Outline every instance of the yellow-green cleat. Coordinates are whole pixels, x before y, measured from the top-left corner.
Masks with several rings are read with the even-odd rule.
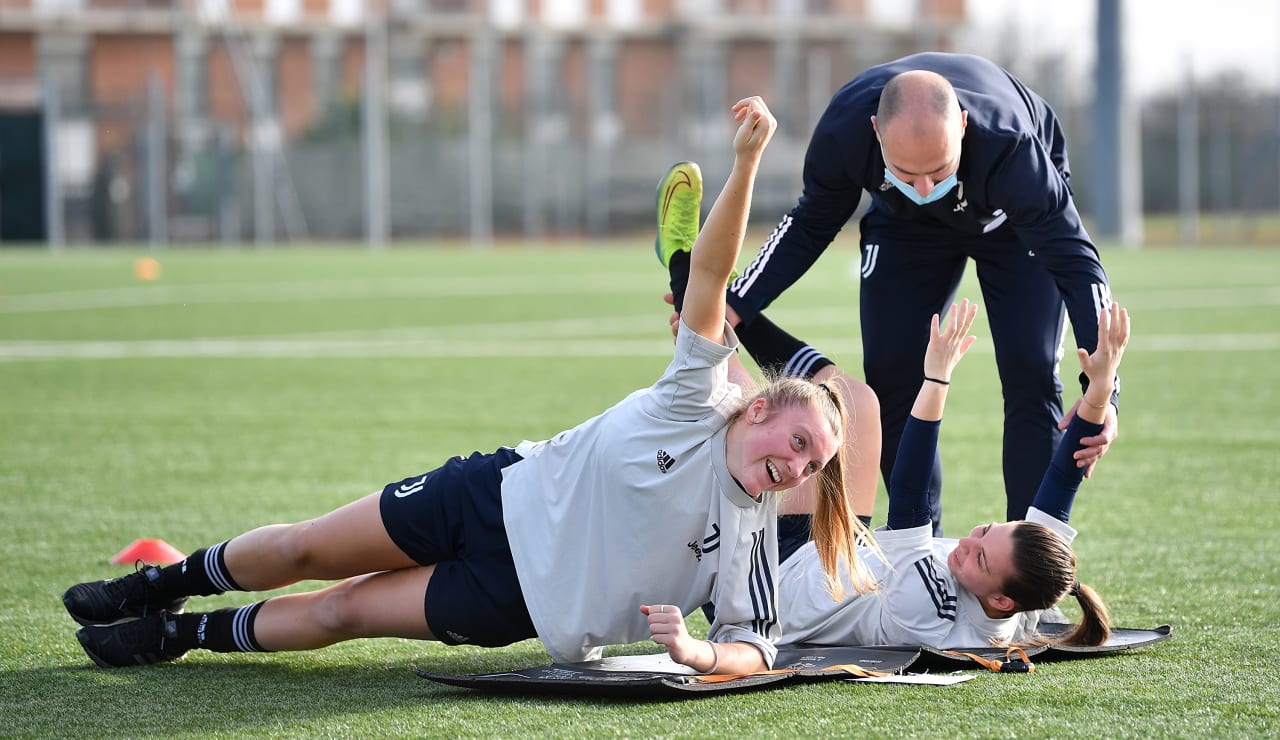
[[[699,166],[695,163],[685,161],[673,165],[659,183],[657,191],[657,235],[655,239],[655,252],[663,267],[669,267],[672,255],[679,251],[690,252],[698,234],[700,223],[700,206],[702,194],[702,178]]]

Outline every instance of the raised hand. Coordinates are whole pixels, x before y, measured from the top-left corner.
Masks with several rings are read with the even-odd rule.
[[[760,156],[778,124],[760,97],[752,96],[738,101],[730,109],[739,126],[733,137],[735,159],[728,178],[705,220],[692,249],[689,274],[682,315],[685,324],[696,333],[715,342],[722,341],[726,310],[725,286],[736,264],[745,234]]]
[[[777,127],[778,123],[760,96],[752,96],[740,100],[731,107],[734,117],[740,124],[733,141],[734,153],[741,156],[759,156],[767,145]]]
[[[922,384],[911,410],[911,416],[923,421],[937,421],[942,418],[952,371],[976,340],[969,332],[977,314],[977,306],[966,299],[959,304],[952,305],[947,325],[942,328],[940,316],[935,313],[932,318],[929,340],[924,359]]]
[[[1059,424],[1059,429],[1066,429],[1072,418],[1078,414],[1087,421],[1104,424],[1100,434],[1082,438],[1080,448],[1073,454],[1077,467],[1085,467],[1085,478],[1092,477],[1096,464],[1109,450],[1109,445],[1118,437],[1118,414],[1110,402],[1117,371],[1130,334],[1130,319],[1127,311],[1113,302],[1108,309],[1098,314],[1098,344],[1093,354],[1078,348],[1077,355],[1082,369],[1089,379],[1089,391],[1073,405]]]
[[[945,328],[940,328],[941,320],[937,313],[932,316],[930,338],[924,361],[924,374],[926,378],[949,382],[954,368],[976,340],[969,332],[977,315],[978,305],[965,299],[959,304],[952,304],[949,321]]]
[[[1081,368],[1089,378],[1091,390],[1094,385],[1108,389],[1105,398],[1110,399],[1112,385],[1130,335],[1130,318],[1127,310],[1113,302],[1107,310],[1099,312],[1098,321],[1098,345],[1092,354],[1082,349],[1076,349]]]

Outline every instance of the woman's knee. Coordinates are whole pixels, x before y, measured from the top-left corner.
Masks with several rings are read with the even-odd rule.
[[[424,608],[426,586],[434,568],[426,567],[374,573],[350,578],[320,591],[310,606],[311,618],[317,626],[339,640],[366,637],[401,637],[413,639],[432,639],[427,625]]]
[[[315,519],[283,526],[276,540],[275,554],[283,566],[300,578],[308,578],[321,562],[324,543]]]
[[[346,636],[359,636],[365,633],[367,622],[366,612],[359,596],[358,583],[363,577],[335,584],[317,593],[316,598],[310,608],[314,622],[320,627],[331,634]]]

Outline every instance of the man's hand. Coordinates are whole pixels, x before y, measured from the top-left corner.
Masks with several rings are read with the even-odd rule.
[[[741,320],[734,309],[730,306],[726,305],[725,309],[726,321],[730,326],[736,328]],[[673,337],[678,333],[678,328],[680,316],[679,312],[672,312],[669,317],[669,323]],[[663,298],[664,302],[669,305],[674,305],[674,299],[672,293],[666,293]]]
[[[1090,478],[1096,464],[1108,452],[1110,443],[1115,440],[1118,435],[1118,415],[1114,406],[1108,405],[1107,413],[1101,433],[1095,436],[1081,438],[1081,448],[1074,453],[1077,467],[1087,467],[1084,474],[1085,478]],[[1059,425],[1060,430],[1066,429],[1083,399],[1078,399],[1072,407],[1064,416]]]

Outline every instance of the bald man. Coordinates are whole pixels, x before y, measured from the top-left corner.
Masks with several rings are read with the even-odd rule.
[[[840,89],[816,126],[805,158],[801,199],[779,224],[752,263],[730,286],[730,321],[747,333],[755,316],[814,264],[854,213],[865,190],[871,203],[860,223],[861,266],[860,311],[866,381],[880,397],[883,438],[881,471],[887,481],[916,391],[932,313],[944,313],[954,299],[969,259],[975,263],[1004,395],[1004,473],[1008,519],[1023,518],[1074,408],[1064,418],[1058,362],[1063,350],[1065,319],[1069,314],[1077,345],[1092,353],[1096,344],[1097,316],[1111,301],[1108,279],[1073,201],[1065,139],[1051,107],[1006,71],[986,59],[967,55],[925,52],[871,68]],[[1117,434],[1118,381],[1101,435],[1086,438],[1076,462],[1089,472]],[[935,455],[929,494],[936,533],[941,535],[941,465]]]

